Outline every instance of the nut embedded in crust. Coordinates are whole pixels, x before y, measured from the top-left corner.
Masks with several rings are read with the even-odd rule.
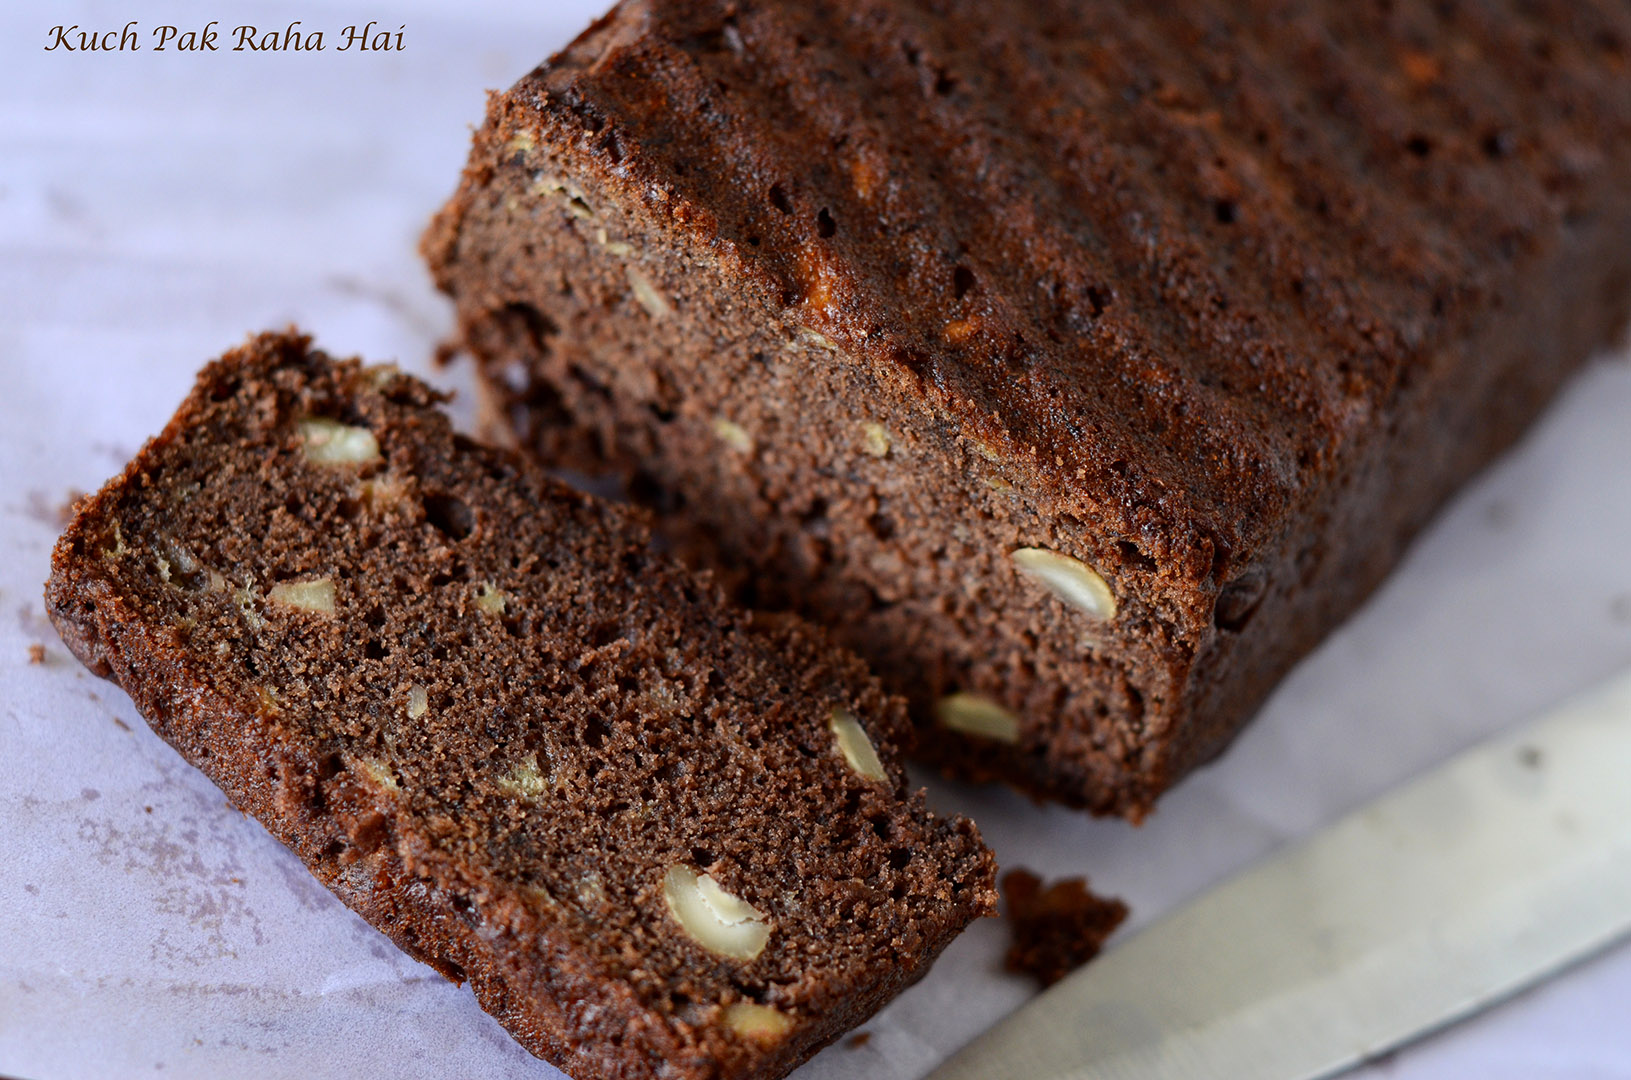
[[[1013,713],[995,702],[972,693],[958,692],[941,698],[936,707],[938,718],[944,727],[964,733],[1009,743],[1017,743],[1019,735],[1019,720]]]
[[[790,1030],[792,1022],[788,1016],[772,1007],[748,1002],[738,1002],[727,1007],[725,1011],[725,1022],[727,1027],[740,1036],[762,1043],[772,1043],[778,1040]]]
[[[888,430],[881,424],[874,422],[868,422],[863,425],[863,439],[862,446],[863,452],[872,457],[879,458],[885,457],[890,453],[891,441]]]
[[[496,778],[495,787],[503,794],[510,798],[524,800],[537,800],[549,790],[550,782],[539,767],[537,755],[533,754],[515,764],[507,773]]]
[[[1017,569],[1046,587],[1061,600],[1099,620],[1114,619],[1117,609],[1116,600],[1105,579],[1089,566],[1077,559],[1042,548],[1027,547],[1015,550],[1011,557]]]
[[[713,431],[719,439],[732,449],[740,453],[751,453],[754,448],[753,438],[742,426],[724,417],[716,417],[711,424]]]
[[[310,581],[282,583],[275,585],[268,591],[267,601],[280,606],[324,614],[335,614],[336,592],[334,582],[327,577]]]
[[[506,614],[508,595],[490,582],[482,582],[477,587],[475,597],[476,607],[485,614],[497,617]]]
[[[636,300],[654,320],[661,320],[673,314],[672,305],[657,289],[647,276],[633,265],[629,265],[626,269],[626,275]]]
[[[351,760],[350,764],[353,771],[368,778],[384,792],[393,794],[400,791],[400,786],[388,764],[379,759],[363,756],[359,756]]]
[[[380,460],[382,455],[376,438],[369,428],[345,425],[326,418],[308,418],[300,421],[298,425],[305,454],[308,460],[316,464],[329,465],[360,465]]]
[[[669,868],[663,880],[664,897],[672,915],[689,937],[714,954],[738,960],[752,960],[762,952],[768,940],[771,929],[766,916],[746,902],[722,889],[710,875],[698,873],[687,866],[677,865]]]
[[[887,775],[874,747],[865,730],[855,718],[844,709],[836,708],[831,711],[829,725],[839,749],[849,766],[858,774],[869,780],[882,781],[887,780]]]

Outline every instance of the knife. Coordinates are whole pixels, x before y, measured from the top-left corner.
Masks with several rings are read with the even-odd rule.
[[[1520,729],[1483,743],[1217,887],[1046,991],[951,1058],[928,1080],[988,1080],[999,1075],[1044,1080],[1133,1080],[1247,1077],[1257,1080],[1310,1080],[1336,1073],[1496,1001],[1631,932],[1631,675],[1630,670]]]

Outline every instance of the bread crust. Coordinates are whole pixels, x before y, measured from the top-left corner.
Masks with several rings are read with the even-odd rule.
[[[1038,796],[1137,818],[1177,779],[1224,748],[1283,674],[1368,596],[1444,498],[1520,435],[1574,368],[1623,332],[1631,274],[1631,14],[1615,3],[1361,6],[1188,0],[1167,4],[986,2],[646,0],[625,4],[491,103],[460,186],[423,241],[435,278],[457,303],[462,334],[519,442],[557,465],[621,473],[682,549],[754,605],[795,610],[830,627],[912,703],[921,754],[969,777],[1001,777]],[[1014,567],[1010,554],[1028,546],[1072,556],[1104,578],[1119,604],[1109,624],[1082,618]],[[952,692],[983,695],[1017,717],[1016,739],[967,738],[937,722],[937,701]]]

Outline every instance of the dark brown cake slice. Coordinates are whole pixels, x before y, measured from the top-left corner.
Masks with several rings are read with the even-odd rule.
[[[927,754],[974,776],[999,775],[1037,794],[1137,817],[1179,776],[1221,750],[1283,673],[1372,591],[1440,501],[1523,430],[1571,370],[1624,326],[1631,269],[1631,9],[1617,0],[1353,3],[1186,0],[1158,3],[1009,0],[630,0],[491,103],[459,190],[428,233],[424,248],[499,407],[519,440],[555,462],[621,471],[693,556],[732,576],[746,601],[823,620],[912,702]]]
[[[66,643],[88,666],[124,686],[154,729],[301,857],[327,886],[414,956],[473,986],[478,1000],[529,1049],[580,1077],[778,1077],[918,979],[945,944],[973,918],[994,911],[993,865],[971,822],[934,817],[908,788],[895,743],[910,731],[901,702],[885,696],[860,662],[796,620],[754,620],[725,606],[713,586],[649,550],[646,528],[628,512],[573,492],[513,459],[455,436],[427,386],[392,369],[331,360],[290,334],[261,336],[207,368],[167,429],[79,512],[56,548],[47,606]]]

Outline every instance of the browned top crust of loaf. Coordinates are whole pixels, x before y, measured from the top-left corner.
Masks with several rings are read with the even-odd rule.
[[[120,682],[156,730],[295,851],[329,887],[409,951],[455,979],[469,978],[479,999],[530,1049],[581,1077],[778,1077],[912,983],[968,920],[994,910],[993,865],[969,821],[934,817],[907,787],[896,743],[909,731],[900,701],[884,696],[859,662],[798,621],[757,622],[724,606],[714,587],[650,551],[646,529],[626,512],[571,491],[511,457],[455,436],[426,386],[389,368],[332,360],[293,333],[261,335],[207,368],[167,429],[79,512],[55,549],[47,606],[66,643],[91,668]],[[705,891],[710,881],[755,910],[730,915],[769,929],[758,955],[731,957],[706,946],[679,921],[668,898],[675,866]],[[878,757],[857,767],[833,733],[834,710],[856,719]]]
[[[1389,412],[1408,379],[1429,379],[1436,352],[1510,295],[1515,255],[1622,176],[1606,159],[1631,153],[1631,10],[1618,3],[1565,1],[1464,6],[1193,0],[1158,4],[1009,0],[628,0],[507,93],[502,108],[592,165],[631,202],[667,218],[762,299],[799,310],[805,324],[963,423],[971,436],[1031,477],[1030,495],[1136,544],[1174,585],[1223,577],[1270,538]]]
[[[501,165],[547,147],[554,186],[591,176],[597,195],[683,245],[689,266],[724,284],[722,307],[799,324],[876,384],[953,424],[1040,516],[1103,547],[1096,566],[1135,607],[1168,686],[1133,724],[1138,784],[1116,792],[1075,790],[1071,777],[1023,773],[1043,793],[1137,815],[1177,776],[1217,751],[1283,671],[1364,598],[1444,495],[1516,436],[1569,367],[1615,334],[1625,315],[1622,234],[1631,209],[1631,9],[1616,0],[1496,0],[1483,4],[1175,0],[1159,3],[1006,0],[628,0],[493,103],[459,195],[427,235],[426,254],[448,286],[462,217]],[[514,285],[462,273],[461,311],[502,306]]]

